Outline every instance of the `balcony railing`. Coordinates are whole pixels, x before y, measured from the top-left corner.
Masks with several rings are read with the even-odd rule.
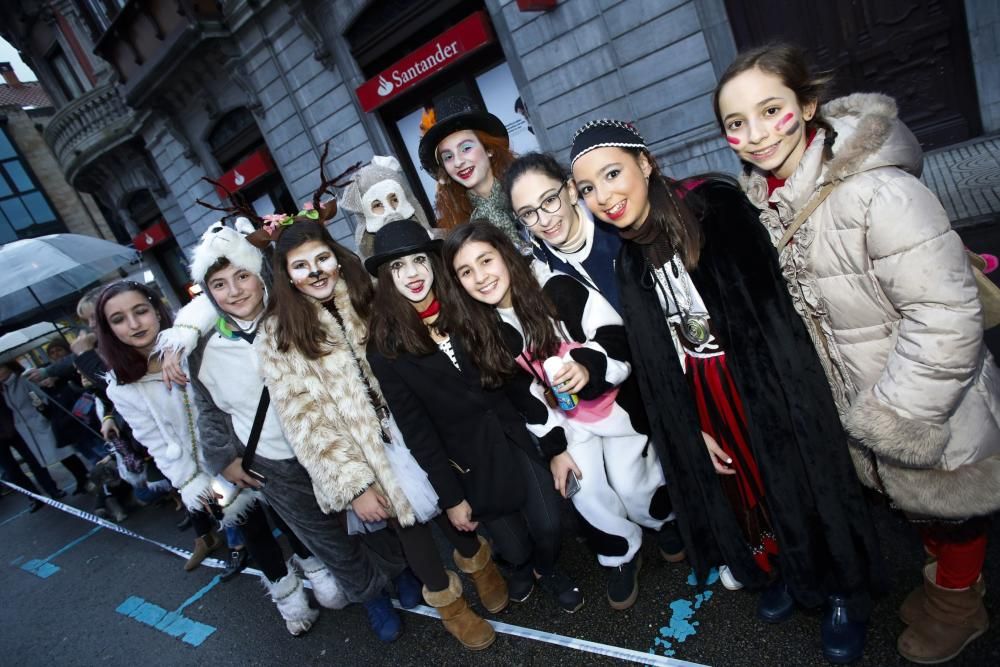
[[[125,104],[115,85],[111,84],[93,89],[60,109],[45,128],[44,137],[59,161],[69,182],[76,185],[76,180],[82,168],[110,149],[133,136],[137,130],[134,124],[135,112]]]
[[[160,82],[182,63],[203,39],[227,36],[219,3],[215,0],[128,0],[96,45],[95,52],[113,66],[124,89],[126,102],[133,106],[140,106],[147,100]]]

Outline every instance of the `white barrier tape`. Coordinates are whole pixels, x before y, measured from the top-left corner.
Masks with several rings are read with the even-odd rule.
[[[153,545],[178,556],[188,559],[192,555],[191,551],[170,545],[148,538],[128,529],[90,513],[58,501],[35,493],[22,488],[5,480],[0,480],[9,487],[25,495],[76,517],[83,519],[112,531]],[[223,561],[213,558],[206,558],[202,563],[214,568],[221,569],[227,567]]]
[[[556,634],[497,621],[487,621],[499,633],[636,663],[666,667],[706,667],[701,664],[673,658]],[[185,559],[191,557],[191,552],[180,548],[150,539],[114,523],[66,504],[31,492],[9,482],[0,480],[9,487],[35,499],[76,517],[86,520],[123,535],[146,542]],[[436,619],[439,618],[438,613],[431,607],[420,605],[411,609],[403,610]],[[218,569],[223,569],[227,566],[222,560],[207,557],[202,564]],[[259,570],[252,568],[245,568],[244,573],[259,577],[264,576]],[[304,584],[311,589],[311,583],[305,579]],[[401,608],[396,601],[395,606]]]
[[[539,630],[486,619],[496,632],[590,653],[641,664],[668,667],[707,667],[701,664],[634,650],[551,633]],[[431,607],[419,605],[407,611],[438,619],[438,613]],[[396,608],[402,608],[394,601]]]

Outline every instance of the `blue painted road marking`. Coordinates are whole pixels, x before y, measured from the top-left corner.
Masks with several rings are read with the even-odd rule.
[[[654,638],[654,647],[648,651],[655,654],[661,649],[664,656],[676,656],[675,644],[683,643],[689,638],[697,633],[699,621],[693,620],[696,612],[706,602],[712,598],[713,594],[712,590],[705,590],[696,594],[693,600],[687,599],[677,599],[670,603],[671,616],[667,626],[661,627],[659,631],[659,636]],[[706,582],[707,587],[718,581],[718,572],[714,567],[710,572]],[[687,579],[687,584],[693,587],[698,585],[693,570]]]
[[[59,571],[60,567],[49,562],[53,559],[69,550],[101,530],[101,526],[97,526],[82,536],[72,541],[44,559],[32,559],[20,565],[21,569],[36,575],[41,578],[47,578]]]
[[[170,612],[137,596],[131,596],[118,606],[117,612],[127,616],[196,647],[201,645],[208,637],[216,631],[215,627],[186,618],[182,612],[187,607],[200,599],[221,581],[218,574],[205,586],[185,601],[175,610]]]

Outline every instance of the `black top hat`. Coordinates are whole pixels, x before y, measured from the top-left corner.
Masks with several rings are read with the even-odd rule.
[[[463,130],[480,130],[509,144],[509,136],[504,124],[498,117],[485,111],[467,97],[448,97],[437,102],[434,107],[436,122],[422,137],[419,145],[418,154],[422,167],[433,175],[437,170],[436,149],[439,143],[450,134]]]
[[[375,234],[372,256],[365,260],[364,264],[369,273],[373,276],[377,275],[378,270],[381,265],[396,258],[419,253],[439,250],[443,242],[441,239],[431,239],[428,230],[412,219],[394,221],[386,224]]]

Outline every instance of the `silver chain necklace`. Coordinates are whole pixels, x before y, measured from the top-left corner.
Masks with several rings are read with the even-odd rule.
[[[692,282],[679,256],[675,252],[666,265],[669,265],[674,278],[683,283],[686,288],[683,292],[684,300],[679,299],[670,279],[666,274],[665,268],[655,269],[649,263],[648,268],[655,283],[659,288],[666,306],[666,316],[668,320],[674,313],[669,312],[671,301],[677,309],[677,314],[680,318],[680,332],[689,343],[696,346],[704,346],[711,338],[711,333],[707,316],[689,312],[694,302],[691,292]],[[669,289],[670,298],[666,295]],[[662,285],[666,281],[666,289]],[[662,281],[659,273],[663,274]]]

